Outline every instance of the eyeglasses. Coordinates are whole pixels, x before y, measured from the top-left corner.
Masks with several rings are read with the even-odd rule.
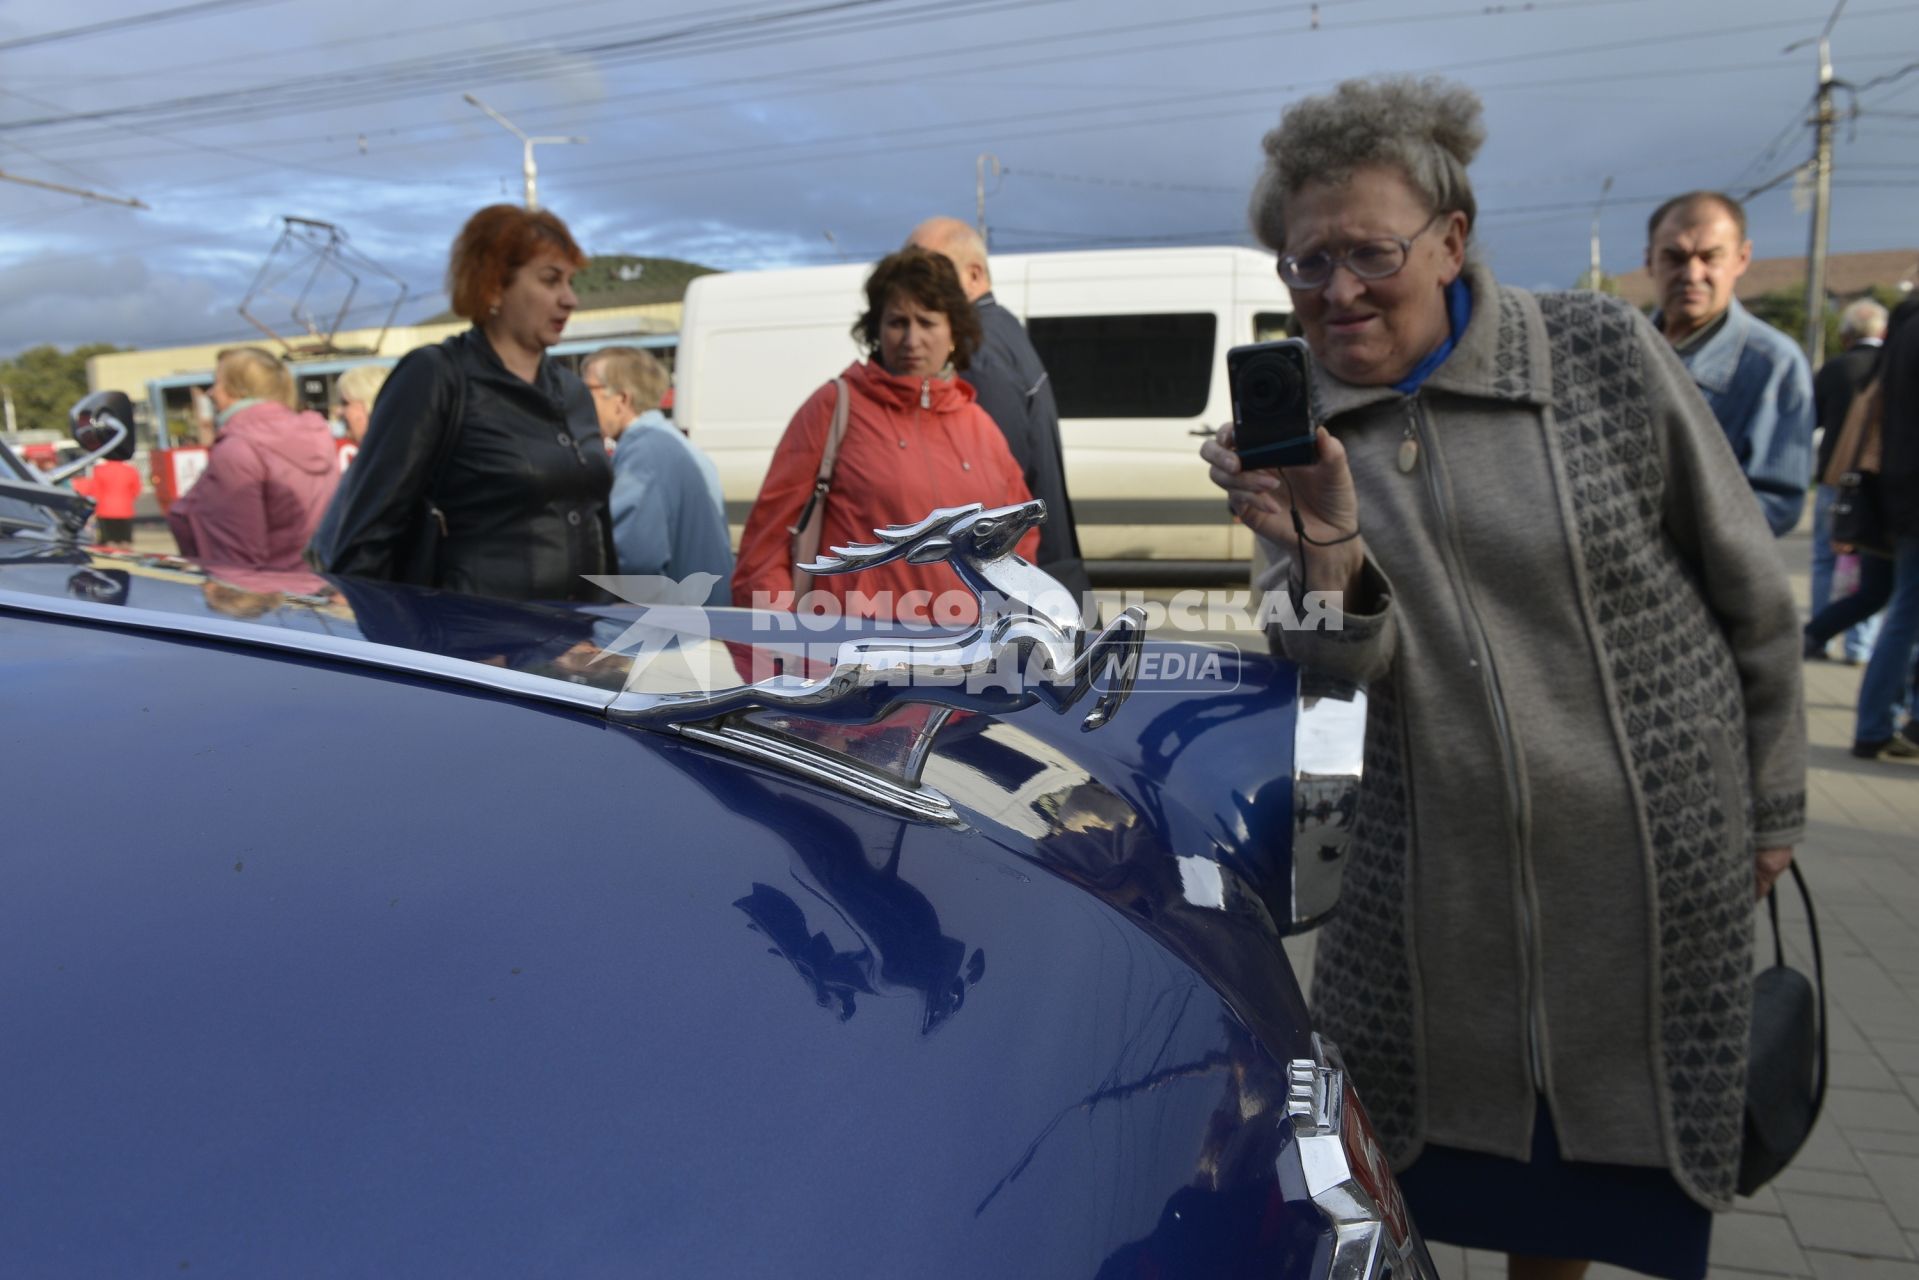
[[[597,395],[607,392],[605,384],[587,381],[584,384],[589,393]]]
[[[1408,260],[1411,244],[1447,214],[1436,214],[1410,237],[1391,236],[1362,242],[1339,254],[1320,250],[1302,257],[1282,255],[1278,262],[1278,275],[1290,289],[1315,290],[1328,285],[1337,267],[1344,266],[1356,277],[1362,280],[1387,279],[1402,270]]]

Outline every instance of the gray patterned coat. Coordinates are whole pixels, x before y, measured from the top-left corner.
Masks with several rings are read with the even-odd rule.
[[[1370,685],[1365,777],[1340,910],[1320,938],[1313,1001],[1325,1031],[1342,1046],[1384,1142],[1401,1168],[1429,1142],[1525,1160],[1540,1095],[1549,1103],[1566,1159],[1667,1168],[1700,1204],[1728,1205],[1739,1155],[1749,1016],[1755,848],[1796,844],[1803,828],[1805,747],[1797,621],[1773,538],[1716,421],[1669,347],[1632,307],[1595,294],[1526,294],[1469,267],[1474,313],[1454,352],[1414,396],[1319,377],[1324,417],[1350,455],[1369,554],[1362,587],[1338,631],[1274,632],[1275,644],[1296,661]],[[1259,587],[1283,586],[1291,569],[1282,549],[1265,542]]]

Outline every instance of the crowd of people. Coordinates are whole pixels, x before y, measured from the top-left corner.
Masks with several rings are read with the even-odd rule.
[[[708,603],[794,608],[793,535],[803,511],[817,508],[814,547],[869,540],[875,527],[918,520],[934,507],[1048,498],[1048,524],[1020,548],[1076,591],[1087,589],[1066,489],[1057,413],[1043,367],[1017,319],[994,301],[984,241],[957,219],[931,219],[871,272],[853,338],[866,354],[797,409],[746,523],[736,567],[719,476],[713,463],[662,411],[671,375],[651,352],[616,344],[590,354],[576,373],[548,355],[578,304],[572,278],[587,260],[563,221],[552,213],[496,204],[473,214],[453,243],[446,276],[453,311],[472,328],[405,356],[391,369],[369,363],[343,373],[334,389],[347,466],[319,414],[300,411],[288,367],[258,346],[221,351],[208,395],[217,417],[204,473],[167,513],[180,551],[214,570],[274,573],[302,568],[514,600],[580,601],[606,598],[592,579],[625,575],[628,599],[696,579]],[[890,570],[889,592],[864,581],[850,599],[870,613],[916,591],[928,599],[959,587],[950,568],[910,565]],[[118,508],[101,514],[103,536],[121,536]],[[843,599],[845,582],[822,578],[818,586]]]
[[[1599,292],[1533,293],[1500,283],[1480,250],[1469,167],[1484,138],[1479,99],[1457,84],[1394,78],[1353,82],[1293,105],[1269,136],[1249,216],[1290,291],[1316,380],[1315,460],[1281,470],[1243,467],[1230,424],[1200,450],[1234,514],[1257,535],[1256,586],[1295,597],[1331,592],[1338,629],[1274,629],[1272,647],[1304,667],[1368,685],[1367,764],[1340,912],[1322,933],[1315,972],[1316,1017],[1343,1049],[1427,1236],[1510,1254],[1520,1280],[1579,1276],[1592,1258],[1682,1280],[1704,1275],[1713,1213],[1730,1205],[1738,1161],[1751,994],[1752,905],[1784,871],[1805,829],[1806,743],[1800,667],[1843,633],[1850,660],[1867,656],[1853,751],[1863,758],[1919,753],[1919,731],[1893,722],[1911,687],[1919,617],[1919,328],[1869,303],[1844,313],[1845,350],[1815,376],[1795,344],[1742,308],[1734,291],[1753,251],[1741,205],[1721,192],[1685,192],[1651,214],[1645,259],[1659,302],[1651,317]],[[586,258],[559,217],[501,205],[475,213],[452,246],[448,293],[471,329],[340,386],[341,412],[360,451],[342,478],[320,417],[295,411],[285,367],[257,348],[223,353],[212,389],[221,424],[204,477],[168,516],[183,550],[213,566],[295,567],[521,600],[591,600],[601,574],[709,580],[708,600],[786,610],[805,592],[898,601],[951,588],[950,568],[895,562],[852,581],[809,578],[795,560],[949,505],[1047,500],[1048,518],[1018,552],[1083,591],[1053,393],[1020,322],[995,301],[985,245],[964,222],[933,218],[872,269],[852,333],[863,354],[796,406],[732,556],[716,469],[660,410],[669,376],[646,351],[609,346],[573,373],[548,354],[578,303],[572,279]],[[1823,428],[1814,512],[1813,619],[1801,627],[1774,538],[1797,526],[1815,478],[1814,428]]]

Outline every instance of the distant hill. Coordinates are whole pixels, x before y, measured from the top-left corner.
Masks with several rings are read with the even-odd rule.
[[[574,288],[580,299],[580,310],[585,311],[681,301],[689,281],[700,276],[715,273],[716,269],[678,259],[624,255],[605,255],[590,258],[574,278]],[[443,311],[419,323],[447,323],[458,319],[451,311]]]

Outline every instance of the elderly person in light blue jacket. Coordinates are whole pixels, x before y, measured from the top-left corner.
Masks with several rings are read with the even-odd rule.
[[[717,605],[729,604],[733,564],[717,469],[658,409],[668,385],[668,375],[657,359],[642,349],[617,346],[597,350],[582,368],[583,379],[593,399],[604,436],[616,442],[612,460],[614,478],[610,502],[615,546],[622,574],[663,576],[680,582],[699,572],[716,575],[705,602]]]
[[[1735,285],[1752,260],[1745,213],[1738,201],[1720,192],[1696,191],[1672,198],[1655,210],[1648,224],[1647,265],[1661,304],[1653,318],[1698,386],[1719,421],[1775,536],[1790,532],[1800,517],[1812,472],[1812,434],[1816,417],[1810,365],[1798,347],[1781,331],[1749,314],[1734,297]]]

